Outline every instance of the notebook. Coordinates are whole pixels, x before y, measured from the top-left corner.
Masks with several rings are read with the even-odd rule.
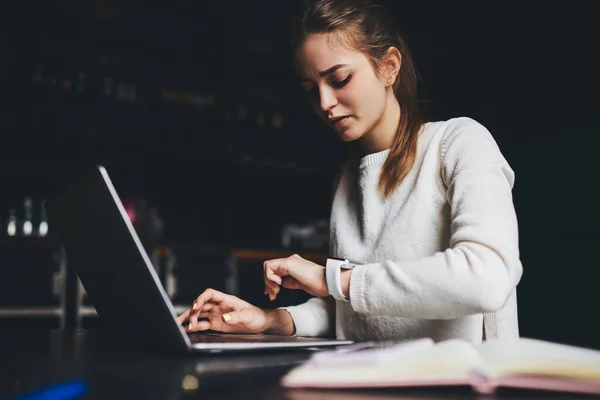
[[[354,347],[337,350],[329,350],[314,355],[305,363],[291,370],[281,380],[283,387],[298,388],[368,388],[469,386],[476,392],[483,394],[492,394],[500,387],[594,394],[600,394],[600,351],[596,350],[529,338],[520,338],[491,340],[475,345],[463,340],[452,339],[436,343],[428,338],[402,342],[382,348]]]

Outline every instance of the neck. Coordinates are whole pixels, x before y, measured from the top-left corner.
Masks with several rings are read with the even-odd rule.
[[[390,94],[386,107],[383,114],[380,119],[371,130],[360,139],[360,143],[363,150],[366,154],[375,153],[391,148],[398,131],[401,111],[400,106],[392,91]]]

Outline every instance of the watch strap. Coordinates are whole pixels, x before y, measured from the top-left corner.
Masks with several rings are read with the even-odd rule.
[[[329,294],[337,300],[348,302],[349,301],[348,297],[344,296],[342,292],[341,283],[341,269],[353,269],[356,265],[345,259],[329,258],[328,257],[326,265],[326,281],[328,289]]]

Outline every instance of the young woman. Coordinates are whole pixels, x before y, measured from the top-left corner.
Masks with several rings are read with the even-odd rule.
[[[325,265],[319,265],[295,255],[282,259],[267,260],[264,264],[265,293],[273,300],[282,287],[304,290],[315,297],[300,305],[270,310],[260,309],[236,297],[208,289],[179,317],[180,323],[189,322],[188,331],[211,330],[227,332],[262,332],[286,335],[327,336],[355,340],[399,340],[428,336],[436,340],[462,338],[476,343],[486,339],[518,335],[516,288],[523,272],[519,256],[517,222],[512,197],[514,174],[488,130],[476,121],[465,117],[425,123],[418,107],[416,71],[407,48],[385,10],[375,2],[360,0],[316,0],[308,3],[299,20],[294,57],[301,83],[313,108],[343,141],[359,143],[362,155],[345,163],[336,182],[330,225],[330,254],[345,260],[329,259]]]

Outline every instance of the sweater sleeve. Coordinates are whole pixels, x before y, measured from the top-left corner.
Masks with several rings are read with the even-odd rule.
[[[325,337],[333,337],[334,333],[334,327],[335,303],[332,297],[324,297],[322,298],[312,298],[302,304],[294,306],[281,307],[289,312],[294,322],[295,328],[294,336]]]
[[[522,275],[522,266],[519,258],[517,221],[511,193],[514,182],[514,173],[502,155],[496,143],[487,129],[473,120],[464,118],[448,129],[441,140],[441,179],[450,207],[451,228],[449,248],[425,258],[399,262],[391,260],[356,267],[352,272],[350,284],[350,303],[355,312],[411,318],[432,319],[452,319],[478,313],[492,312],[502,308],[512,294]]]

